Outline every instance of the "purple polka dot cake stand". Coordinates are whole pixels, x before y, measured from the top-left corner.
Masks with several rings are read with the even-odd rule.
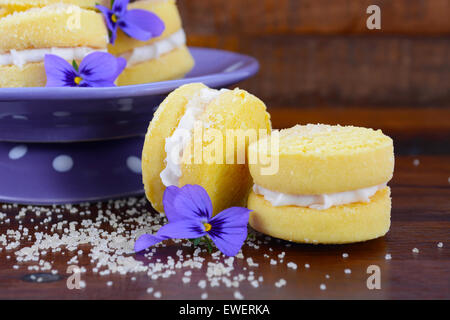
[[[20,203],[37,204],[72,203],[100,200],[137,194],[142,193],[140,152],[143,142],[142,136],[122,139],[92,142],[53,144],[47,143],[43,144],[33,143],[29,144],[6,142],[0,143],[0,170],[2,179],[0,185],[1,201]]]
[[[201,48],[190,48],[195,61],[195,67],[185,78],[177,80],[112,88],[0,88],[0,201],[7,202],[31,204],[49,204],[74,203],[103,200],[120,197],[143,194],[140,159],[145,133],[155,110],[168,93],[184,84],[195,82],[202,82],[214,89],[229,86],[254,75],[259,70],[258,62],[252,57],[220,50]]]

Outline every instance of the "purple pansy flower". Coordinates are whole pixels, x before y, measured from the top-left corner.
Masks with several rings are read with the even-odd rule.
[[[112,4],[112,8],[110,9],[101,5],[96,5],[96,8],[101,11],[105,18],[107,26],[110,32],[110,43],[114,44],[117,34],[117,29],[120,28],[126,34],[131,37],[142,41],[146,41],[154,37],[160,36],[163,32],[165,28],[164,22],[155,14],[147,10],[137,9],[127,10],[129,0],[115,0]]]
[[[118,58],[106,52],[92,52],[83,59],[78,67],[75,62],[71,64],[62,58],[58,56],[50,54],[45,55],[44,59],[44,63],[47,79],[46,87],[111,87],[115,86],[114,82],[126,66],[126,60],[123,58]]]
[[[198,185],[186,185],[180,188],[173,186],[166,187],[163,198],[164,209],[169,223],[160,228],[156,235],[145,234],[138,238],[135,244],[135,251],[139,252],[164,240],[186,238],[190,239],[202,237],[208,235],[212,240],[220,251],[228,256],[234,256],[238,253],[247,237],[247,227],[250,210],[242,207],[232,207],[227,209],[212,217],[212,203],[208,194],[204,188]]]

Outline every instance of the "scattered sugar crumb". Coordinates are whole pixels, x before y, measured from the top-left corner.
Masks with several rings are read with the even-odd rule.
[[[419,166],[420,162],[420,160],[418,159],[414,159],[413,162],[414,167],[415,166]]]
[[[296,270],[298,266],[297,265],[297,264],[293,262],[289,262],[288,264],[287,262],[287,267],[292,269]]]
[[[234,294],[234,298],[238,300],[240,300],[244,299],[244,297],[239,291],[235,291]]]
[[[307,268],[310,268],[310,263],[309,265],[308,263],[304,265],[306,269]]]
[[[437,245],[438,248],[442,248],[443,247],[443,243],[442,242],[438,242]]]
[[[419,249],[417,248],[413,248],[412,251],[414,253],[419,253]]]
[[[344,271],[345,274],[351,274],[352,271],[350,270],[352,269],[346,268]]]
[[[348,258],[349,257],[348,253],[343,253],[342,256],[344,258]]]
[[[326,290],[326,285],[325,284],[321,284],[320,286],[320,290],[323,290],[321,291]]]
[[[392,258],[391,253],[390,255],[389,253],[385,255],[385,259],[387,260],[391,260]]]
[[[278,288],[285,286],[287,282],[286,281],[285,279],[281,279],[275,283],[275,286]]]
[[[234,257],[227,257],[216,251],[210,256],[205,248],[194,248],[188,240],[173,240],[180,248],[171,256],[160,258],[155,255],[159,247],[165,247],[166,243],[161,243],[139,254],[145,259],[136,259],[133,249],[135,240],[144,233],[154,233],[163,225],[167,223],[165,216],[156,214],[151,210],[145,197],[137,198],[132,197],[97,203],[86,203],[75,206],[69,205],[37,206],[22,206],[11,204],[0,204],[0,225],[6,229],[0,236],[0,253],[8,252],[6,259],[11,261],[11,268],[56,274],[54,258],[62,259],[63,263],[74,266],[85,263],[87,258],[91,263],[79,268],[79,272],[84,273],[90,272],[105,279],[106,287],[114,287],[114,282],[109,277],[115,275],[129,275],[130,281],[137,281],[136,274],[148,276],[149,281],[169,278],[175,275],[181,276],[182,282],[187,284],[193,281],[192,275],[195,270],[205,270],[205,278],[191,285],[196,286],[205,291],[207,287],[220,287],[232,288],[236,299],[244,298],[239,291],[240,286],[249,284],[254,289],[260,288],[265,278],[258,273],[258,263],[240,252]],[[246,241],[246,245],[257,250],[261,244],[266,244],[274,239],[262,237]],[[282,265],[287,258],[284,250],[271,260],[268,253],[263,256],[273,265]],[[142,288],[149,294],[153,294],[156,299],[162,297],[165,293],[152,288]],[[22,221],[25,217],[33,220],[34,227],[29,230],[22,225]],[[242,259],[248,264],[235,269],[236,259]],[[19,212],[9,218],[9,210],[18,206]],[[298,264],[287,260],[287,267],[296,270]],[[281,288],[286,285],[286,280],[281,279],[275,284]],[[276,251],[272,248],[268,249],[269,253]],[[305,268],[310,268],[309,264],[305,264]],[[86,286],[84,281],[80,286]]]

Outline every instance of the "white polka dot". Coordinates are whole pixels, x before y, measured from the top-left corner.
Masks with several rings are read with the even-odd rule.
[[[61,156],[57,156],[53,161],[52,165],[54,169],[55,170],[59,172],[67,172],[71,170],[73,166],[73,160],[70,156],[66,155],[59,155]]]
[[[127,159],[127,167],[133,172],[137,174],[141,174],[142,172],[141,161],[142,160],[135,156],[129,156]]]
[[[120,99],[118,102],[118,103],[120,106],[118,110],[122,112],[128,112],[132,110],[133,108],[133,99],[129,99],[128,98],[124,99]]]
[[[16,160],[21,158],[26,154],[28,150],[26,145],[17,145],[11,149],[8,155],[11,160]]]
[[[56,111],[58,112],[54,112],[53,115],[56,117],[66,117],[71,115],[70,112],[64,111]]]
[[[13,115],[12,118],[18,120],[27,120],[29,119],[25,116],[21,115]]]

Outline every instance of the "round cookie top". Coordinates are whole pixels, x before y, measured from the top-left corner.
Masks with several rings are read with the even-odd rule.
[[[270,137],[253,144],[249,147],[250,169],[255,183],[267,189],[283,193],[303,195],[336,193],[355,190],[374,186],[388,182],[392,177],[394,163],[393,140],[380,131],[367,128],[348,126],[335,126],[319,124],[309,124],[307,125],[298,125],[275,133]]]
[[[48,5],[59,4],[59,3],[76,5],[83,8],[94,9],[96,4],[100,4],[105,6],[109,6],[110,1],[106,0],[0,0],[0,7],[6,8],[10,11],[21,11],[26,10],[33,7],[43,7]]]
[[[349,126],[314,124],[309,124],[305,125],[297,125],[288,129],[280,130],[280,154],[295,154],[325,156],[353,153],[375,148],[380,146],[392,144],[392,139],[383,134],[381,130],[375,130],[368,128]]]
[[[88,47],[96,49],[106,49],[108,38],[107,29],[101,14],[91,10],[82,9],[74,5],[60,4],[56,4],[40,8],[32,8],[25,11],[14,12],[0,19],[0,53],[8,52],[11,50],[20,50],[59,47]]]

